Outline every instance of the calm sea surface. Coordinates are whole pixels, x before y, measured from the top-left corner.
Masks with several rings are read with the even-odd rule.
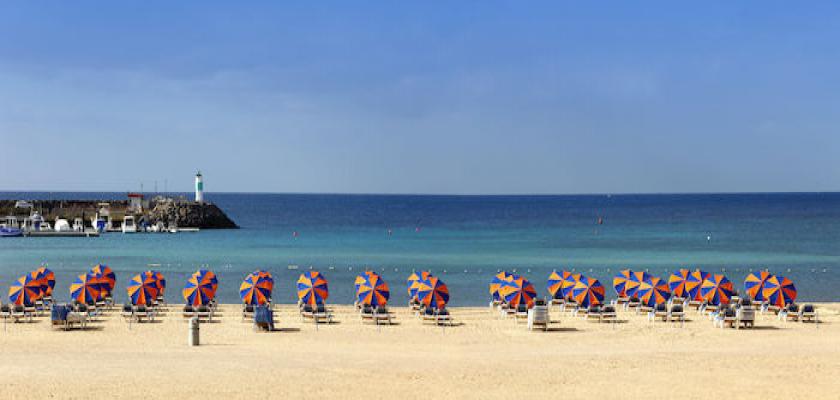
[[[275,274],[275,301],[294,303],[296,276],[312,265],[328,278],[332,303],[353,302],[353,279],[357,273],[368,267],[379,271],[391,286],[392,297],[399,305],[405,302],[405,279],[412,269],[429,269],[449,285],[453,305],[486,305],[488,282],[498,269],[513,269],[528,278],[543,295],[548,274],[554,269],[573,269],[601,280],[608,288],[608,297],[613,297],[611,278],[619,268],[645,269],[664,277],[679,267],[698,267],[714,272],[724,272],[741,290],[746,273],[763,267],[794,280],[801,300],[840,301],[840,193],[770,194],[531,196],[310,195],[302,194],[208,194],[206,198],[220,206],[242,229],[176,234],[107,234],[97,238],[0,238],[0,287],[5,291],[13,279],[45,262],[57,274],[56,299],[66,300],[71,279],[101,261],[117,272],[119,301],[129,277],[156,263],[168,279],[168,301],[181,301],[180,290],[188,275],[200,266],[207,266],[220,276],[219,298],[224,302],[238,302],[238,287],[246,273],[260,267]],[[125,193],[26,193],[0,192],[0,199],[123,199]],[[289,265],[298,265],[300,270],[290,270]]]

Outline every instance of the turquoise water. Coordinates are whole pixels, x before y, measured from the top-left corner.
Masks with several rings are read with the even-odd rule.
[[[591,196],[425,196],[229,194],[208,194],[206,198],[222,207],[243,229],[176,234],[107,234],[99,238],[22,238],[0,239],[0,287],[7,288],[14,278],[44,262],[57,273],[57,299],[65,298],[71,279],[100,261],[112,267],[118,275],[118,293],[122,294],[130,276],[158,263],[169,281],[168,301],[180,301],[179,290],[190,273],[203,264],[219,274],[221,301],[236,302],[238,285],[246,273],[261,267],[276,275],[275,300],[293,303],[295,282],[301,270],[314,266],[329,278],[332,303],[351,303],[354,276],[366,267],[381,271],[398,303],[404,302],[405,279],[412,269],[429,269],[449,285],[454,305],[477,305],[487,303],[487,283],[498,269],[514,269],[528,277],[544,295],[547,276],[553,269],[575,269],[609,284],[619,268],[645,269],[663,277],[678,267],[697,267],[726,274],[739,287],[748,271],[763,268],[794,279],[802,300],[837,300],[840,259],[840,194],[635,195]],[[124,198],[122,193],[5,193],[0,198],[85,199]],[[300,270],[288,270],[290,264],[299,266]]]

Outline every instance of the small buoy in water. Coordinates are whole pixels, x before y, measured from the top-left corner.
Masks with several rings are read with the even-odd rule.
[[[388,228],[390,229],[387,229],[387,232],[388,236],[392,236],[393,232],[392,229]]]
[[[327,268],[330,270],[334,270],[334,266],[331,266]]]
[[[724,267],[722,267],[721,270],[722,272],[726,272],[726,268]]]
[[[825,273],[827,272],[827,268],[824,268],[822,272]]]
[[[352,271],[352,267],[348,267],[348,270],[351,271]]]
[[[394,271],[397,272],[398,272],[398,268],[394,268]]]
[[[593,270],[591,267],[589,270],[590,273],[594,271]]]
[[[444,269],[443,272],[444,274],[447,273],[447,270]]]
[[[531,273],[531,269],[528,269],[527,272],[530,273]]]
[[[462,272],[464,273],[468,273],[468,270],[466,269]]]

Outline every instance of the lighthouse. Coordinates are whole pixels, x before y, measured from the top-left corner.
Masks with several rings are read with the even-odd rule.
[[[200,171],[198,171],[195,176],[195,201],[201,203],[203,202],[203,179],[202,175]]]

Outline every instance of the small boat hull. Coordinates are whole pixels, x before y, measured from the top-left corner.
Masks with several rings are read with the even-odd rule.
[[[0,237],[19,237],[23,236],[23,232],[19,229],[15,228],[0,228]]]

